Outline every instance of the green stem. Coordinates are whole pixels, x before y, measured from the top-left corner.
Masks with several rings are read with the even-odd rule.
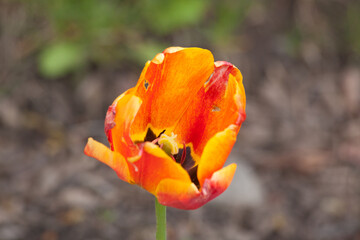
[[[155,201],[156,219],[156,240],[166,240],[166,206],[160,204],[156,198]]]

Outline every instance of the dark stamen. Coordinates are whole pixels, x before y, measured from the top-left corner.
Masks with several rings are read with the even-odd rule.
[[[144,142],[148,141],[151,142],[157,138],[153,131],[149,128],[144,139]]]
[[[183,148],[178,150],[180,151],[179,152],[171,157],[171,158],[182,166],[188,173],[192,182],[199,188],[200,188],[199,182],[197,176],[197,166],[195,166],[195,161],[191,155],[191,149],[190,147],[186,147],[185,142],[183,144]],[[149,128],[143,141],[147,141],[152,142],[162,148],[162,147],[158,142],[158,138],[167,130],[163,130],[157,137],[154,132]]]
[[[186,147],[184,142],[183,144],[183,149],[184,149],[181,156],[180,164],[183,165],[185,161],[186,157]]]
[[[159,138],[166,130],[165,128],[158,136],[157,138]]]
[[[200,186],[199,181],[197,177],[197,172],[198,166],[196,166],[188,170],[188,173],[191,179],[191,180],[197,187],[199,190]]]

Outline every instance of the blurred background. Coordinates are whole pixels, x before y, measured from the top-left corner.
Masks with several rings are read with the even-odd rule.
[[[182,211],[168,208],[168,240],[220,240],[281,240],[360,240],[360,2],[356,0],[243,0],[239,1],[177,0],[75,0],[0,0],[0,240],[123,239],[138,240],[155,238],[154,198],[137,187],[121,182],[110,168],[82,154],[89,135],[106,144],[103,124],[107,108],[118,95],[135,84],[146,61],[169,46],[195,46],[210,49],[216,60],[226,60],[236,65],[243,74],[247,97],[247,116],[229,160],[239,165],[230,188],[222,196],[196,211]]]

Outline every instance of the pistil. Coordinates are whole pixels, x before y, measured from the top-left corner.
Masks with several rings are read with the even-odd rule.
[[[177,135],[175,135],[172,131],[171,136],[169,136],[165,133],[161,134],[161,135],[158,140],[158,143],[163,150],[170,156],[172,156],[178,153],[179,152],[179,148],[177,143],[175,139],[176,139]]]

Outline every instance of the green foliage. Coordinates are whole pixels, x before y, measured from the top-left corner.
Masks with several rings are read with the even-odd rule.
[[[295,27],[289,30],[286,34],[286,49],[289,55],[293,56],[297,56],[298,55],[300,51],[301,45],[303,38],[301,34],[301,31],[297,28]]]
[[[105,222],[108,223],[112,223],[116,221],[116,214],[112,211],[108,209],[105,209],[99,214],[101,219]]]
[[[164,34],[170,33],[175,30],[182,27],[198,23],[203,17],[205,12],[206,4],[207,4],[206,0],[183,0],[179,1],[159,0],[149,0],[145,2],[145,7],[143,12],[146,20],[152,30],[156,31],[157,33]]]
[[[220,42],[227,41],[232,34],[235,29],[242,24],[246,16],[248,10],[252,3],[252,0],[232,1],[226,0],[224,1],[218,1],[214,3],[215,17],[213,22],[207,31],[208,31],[210,38],[215,41]]]
[[[83,49],[78,45],[72,43],[64,42],[58,42],[60,43],[55,43],[46,47],[42,53],[39,58],[39,69],[41,73],[45,76],[50,78],[54,78],[62,76],[78,68],[84,64],[85,56]]]
[[[156,53],[173,44],[171,40],[174,35],[179,34],[179,31],[191,31],[198,29],[205,34],[208,43],[218,43],[231,37],[237,27],[241,25],[252,2],[248,0],[237,1],[227,0],[222,2],[203,0],[139,0],[135,1],[129,0],[56,0],[49,1],[43,0],[34,0],[30,2],[23,0],[24,4],[37,16],[46,19],[52,34],[44,39],[51,39],[40,49],[39,70],[44,76],[55,78],[78,70],[87,62],[92,62],[101,65],[109,65],[128,60],[136,62],[143,66],[145,60],[151,59]]]
[[[154,42],[141,42],[143,43],[138,43],[134,45],[131,49],[133,58],[136,62],[143,63],[144,65],[145,61],[146,61],[153,58],[156,54],[164,50],[168,46]]]
[[[359,2],[355,2],[348,6],[347,14],[346,29],[348,41],[350,45],[351,50],[360,55],[360,4]]]
[[[270,13],[277,3],[266,1],[236,0],[225,0],[221,1],[209,0],[69,0],[31,0],[16,0],[25,6],[27,13],[32,14],[33,19],[40,19],[46,26],[41,25],[38,29],[39,33],[33,35],[42,37],[39,52],[39,70],[44,76],[54,78],[63,76],[69,73],[78,71],[85,65],[90,62],[102,67],[118,65],[122,62],[129,61],[137,63],[141,66],[164,48],[180,42],[184,33],[185,45],[195,42],[201,47],[219,47],[239,45],[239,37],[242,33],[243,26],[248,16],[250,25],[256,15],[253,10],[259,5],[265,10],[260,17],[267,18],[268,8]],[[344,18],[337,19],[332,17],[334,13],[328,12],[327,9],[334,9],[333,5],[325,1],[321,4],[309,4],[314,8],[318,8],[319,14],[313,19],[324,23],[324,31],[318,32],[328,32],[326,26],[330,29],[335,28],[334,23],[338,24],[340,31],[336,35],[340,40],[338,45],[347,44],[344,51],[350,51],[360,56],[360,5],[358,1],[349,1],[349,3],[337,3],[336,6],[345,6],[346,13]],[[322,37],[312,30],[307,31],[299,27],[303,21],[300,15],[299,19],[280,32],[274,33],[283,37],[287,54],[293,57],[299,57],[303,40],[310,38],[321,45]],[[337,40],[327,39],[325,33],[324,38],[328,42]],[[327,45],[338,46],[331,43]]]
[[[119,7],[110,1],[86,0],[64,0],[60,1],[55,1],[54,5],[49,5],[52,20],[58,32],[63,35],[71,35],[74,37],[86,38],[91,41],[93,38],[97,38],[100,36],[105,36],[119,26],[121,18]]]

